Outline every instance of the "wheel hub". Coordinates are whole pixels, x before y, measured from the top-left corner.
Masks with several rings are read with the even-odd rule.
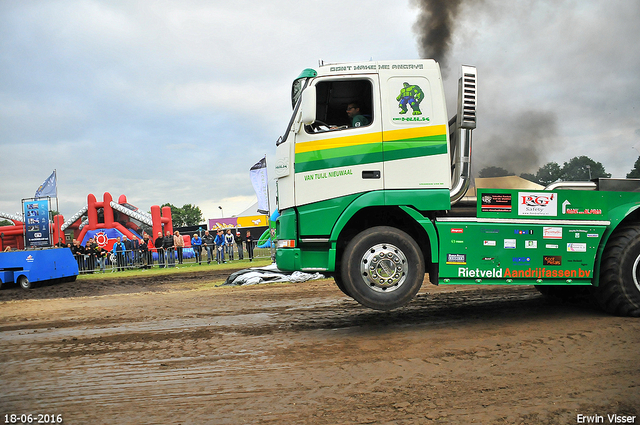
[[[407,258],[401,250],[395,246],[390,244],[379,244],[372,247],[364,253],[361,263],[361,275],[363,279],[373,290],[381,292],[388,292],[396,290],[403,284],[406,279]]]

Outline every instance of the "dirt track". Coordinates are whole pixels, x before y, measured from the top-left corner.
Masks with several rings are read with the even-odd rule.
[[[578,424],[577,415],[602,415],[608,424],[607,414],[633,415],[640,424],[640,320],[608,316],[587,304],[551,305],[529,287],[437,287],[425,284],[417,299],[405,308],[385,313],[365,309],[341,294],[331,280],[292,285],[278,284],[239,288],[203,288],[202,282],[213,279],[216,272],[120,281],[80,280],[74,283],[35,289],[26,295],[16,288],[0,290],[0,374],[2,381],[0,404],[3,424],[6,414],[62,414],[66,424],[168,424],[369,424],[479,423]],[[19,296],[27,299],[6,301]]]

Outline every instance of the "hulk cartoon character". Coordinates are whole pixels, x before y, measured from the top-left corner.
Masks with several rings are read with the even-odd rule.
[[[406,81],[403,84],[404,87],[400,90],[400,95],[395,99],[400,102],[399,106],[401,109],[400,114],[404,114],[408,112],[407,104],[409,104],[413,111],[413,115],[421,115],[422,113],[419,107],[420,102],[424,99],[424,94],[420,87],[416,85],[410,85]]]

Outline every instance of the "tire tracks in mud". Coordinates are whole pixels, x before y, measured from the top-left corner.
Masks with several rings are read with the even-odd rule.
[[[368,310],[342,295],[330,280],[294,285],[270,285],[245,288],[218,288],[202,291],[190,290],[48,300],[46,309],[38,300],[10,303],[0,323],[0,372],[7,384],[0,394],[0,404],[14,411],[45,409],[65,414],[65,423],[257,423],[261,424],[450,423],[574,423],[576,414],[611,408],[610,413],[633,412],[640,393],[639,355],[640,327],[635,319],[611,317],[584,303],[549,305],[532,287],[426,287],[407,307],[386,313]]]

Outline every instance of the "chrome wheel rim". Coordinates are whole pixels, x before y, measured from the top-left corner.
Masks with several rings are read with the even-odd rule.
[[[378,292],[391,292],[396,290],[406,281],[407,265],[407,259],[404,253],[397,247],[391,244],[377,244],[366,251],[363,256],[360,265],[361,276],[364,281],[369,287]]]

